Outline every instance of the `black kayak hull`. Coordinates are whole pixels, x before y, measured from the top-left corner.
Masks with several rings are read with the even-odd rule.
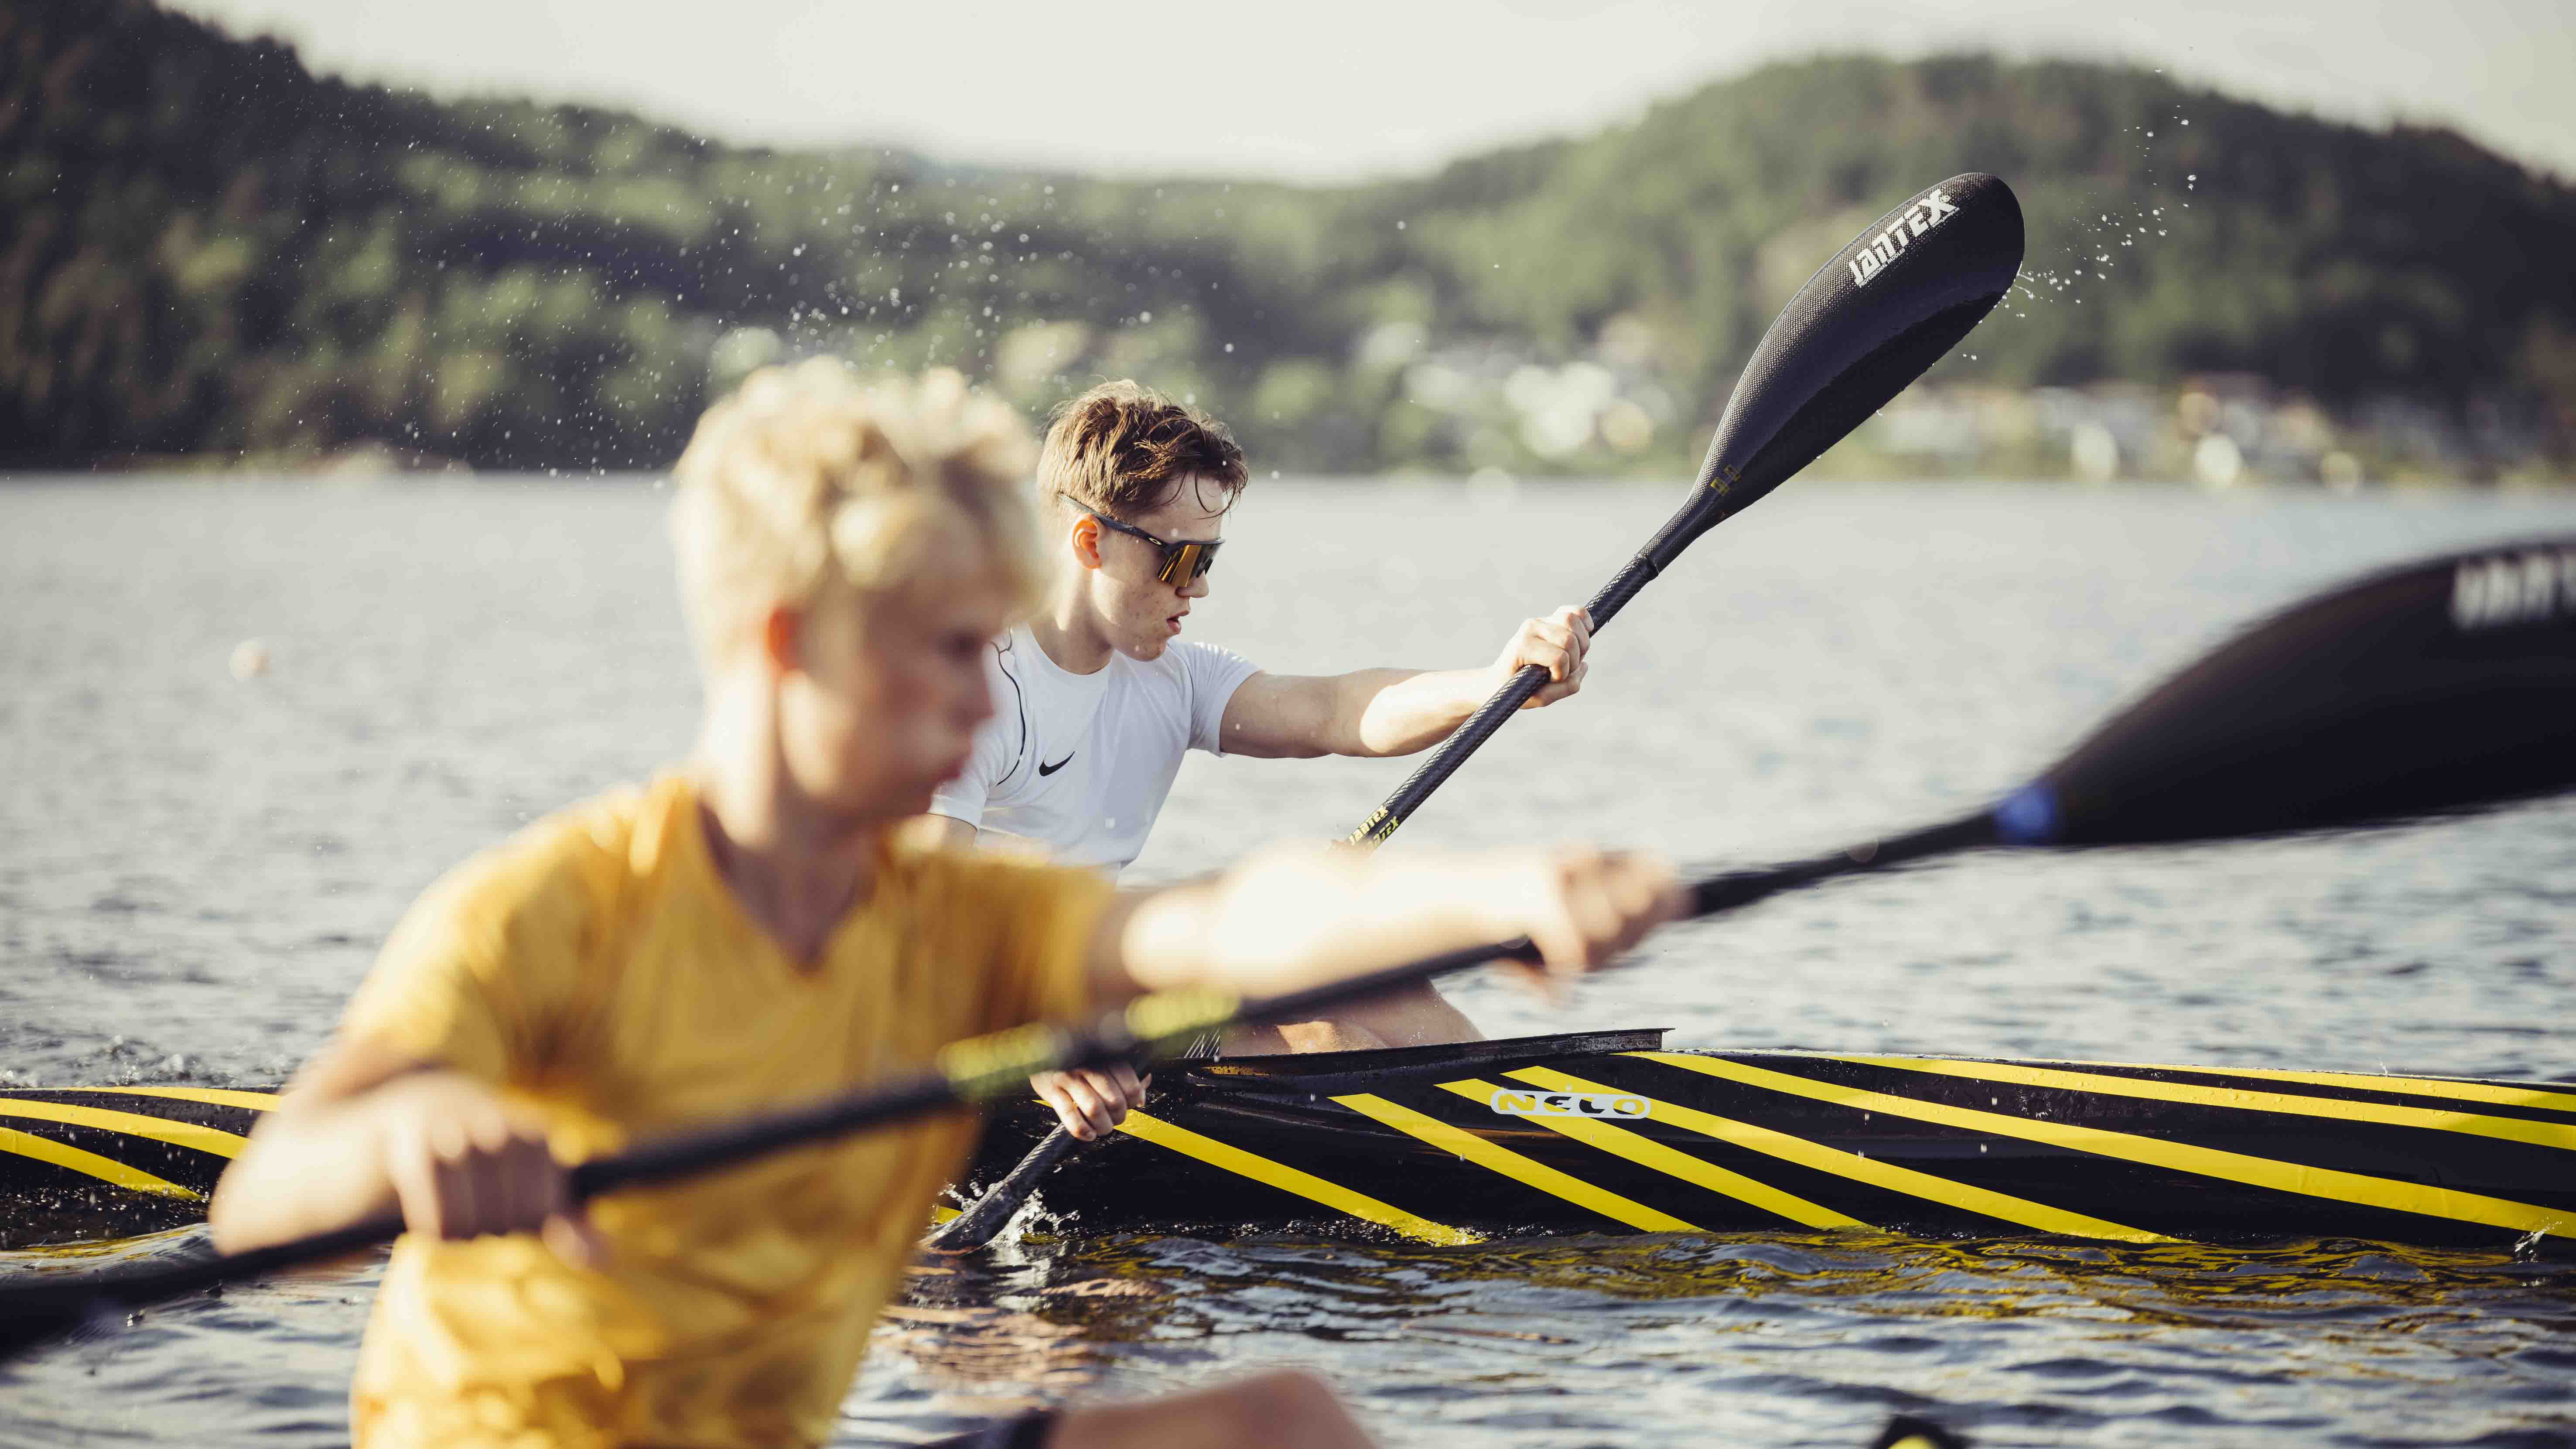
[[[2576,1243],[2576,1093],[2528,1083],[1939,1058],[1660,1051],[1648,1032],[1549,1037],[1448,1048],[1166,1066],[1139,1122],[1058,1167],[1039,1192],[1040,1206],[1072,1231],[1350,1230],[1450,1242],[1524,1233],[1739,1232],[1863,1229],[1945,1239],[2042,1235],[2237,1244],[2332,1236],[2432,1246],[2506,1248],[2534,1236]],[[966,1190],[996,1175],[1049,1124],[1043,1111],[1015,1109],[994,1124]]]
[[[2238,1244],[2332,1237],[2467,1249],[2576,1244],[2576,1092],[2548,1084],[2375,1075],[1808,1053],[1664,1052],[1659,1031],[1576,1034],[1392,1051],[1164,1064],[1148,1105],[1113,1137],[1074,1156],[1047,1177],[1037,1200],[1049,1230],[1077,1234],[1303,1232],[1461,1244],[1511,1235],[1871,1230],[1937,1238],[2059,1237]],[[204,1194],[268,1099],[262,1093],[163,1088],[0,1091],[0,1247],[92,1240],[180,1226],[202,1218]],[[1001,1175],[1053,1122],[1034,1102],[998,1114],[959,1190],[968,1196]]]

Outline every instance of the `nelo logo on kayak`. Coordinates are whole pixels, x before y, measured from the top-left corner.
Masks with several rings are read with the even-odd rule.
[[[2565,614],[2576,614],[2576,551],[2557,550],[2493,556],[2462,561],[2456,568],[2451,606],[2453,622],[2464,631],[2543,621]]]
[[[1491,1098],[1491,1108],[1496,1114],[1547,1117],[1579,1117],[1616,1120],[1643,1120],[1651,1115],[1651,1102],[1643,1097],[1626,1094],[1560,1092],[1525,1092],[1498,1088]]]
[[[1848,264],[1855,286],[1865,286],[1915,238],[1919,238],[1957,212],[1957,207],[1936,187],[1899,216],[1896,222],[1871,239]]]

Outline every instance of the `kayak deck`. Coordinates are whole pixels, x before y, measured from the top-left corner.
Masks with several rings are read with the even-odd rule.
[[[2377,1075],[1829,1053],[1665,1051],[1652,1030],[1572,1034],[1426,1048],[1163,1064],[1148,1103],[1109,1139],[1071,1157],[1044,1180],[1038,1203],[1061,1229],[1076,1233],[1309,1231],[1460,1244],[1503,1235],[1864,1229],[1940,1238],[2055,1236],[2226,1244],[2328,1237],[2504,1250],[2527,1238],[2576,1242],[2576,1092],[2545,1084]],[[268,1094],[191,1088],[67,1088],[0,1091],[0,1248],[126,1236],[201,1220],[204,1195],[270,1098]],[[998,1113],[959,1189],[969,1196],[1002,1174],[1053,1122],[1034,1101]]]
[[[2237,1243],[2334,1236],[2435,1246],[2505,1248],[2535,1233],[2576,1241],[2576,1094],[2525,1083],[1928,1057],[1660,1051],[1658,1031],[1543,1037],[1457,1048],[1252,1059],[1160,1069],[1151,1101],[1115,1136],[1059,1166],[1038,1191],[1041,1205],[1075,1231],[1354,1230],[1445,1242],[1524,1233],[1733,1232],[1855,1228],[1942,1238],[2048,1235],[2134,1241]],[[1000,1172],[1050,1124],[1035,1107],[1002,1114],[965,1185],[970,1192]]]

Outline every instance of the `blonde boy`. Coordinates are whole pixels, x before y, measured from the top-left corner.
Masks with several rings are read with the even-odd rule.
[[[1038,576],[1020,484],[1031,450],[1018,421],[947,373],[865,389],[832,363],[759,373],[706,416],[679,467],[673,534],[708,702],[692,758],[647,784],[569,808],[462,866],[425,895],[393,934],[332,1043],[309,1065],[224,1178],[212,1208],[218,1242],[238,1251],[398,1207],[413,1229],[394,1251],[360,1358],[351,1407],[360,1446],[791,1445],[822,1443],[939,1186],[963,1163],[974,1125],[962,1117],[923,1122],[573,1209],[562,1163],[665,1132],[925,1066],[942,1042],[1201,980],[1266,994],[1436,949],[1529,931],[1556,970],[1580,970],[1619,952],[1673,908],[1670,873],[1656,863],[1580,850],[1381,863],[1347,853],[1277,852],[1202,886],[1122,898],[1090,872],[924,848],[901,837],[993,708],[981,665],[988,641],[1030,603]],[[1365,1442],[1346,1414],[1309,1379],[1276,1375],[1171,1401],[1077,1412],[1037,1433],[1054,1446]]]

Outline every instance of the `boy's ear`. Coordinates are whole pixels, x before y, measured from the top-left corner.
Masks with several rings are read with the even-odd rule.
[[[760,638],[763,657],[774,672],[783,673],[796,667],[799,661],[798,638],[802,621],[798,610],[782,603],[771,607],[761,619]]]
[[[1087,515],[1077,514],[1072,524],[1071,543],[1073,554],[1078,564],[1085,569],[1097,570],[1103,565],[1099,549],[1101,529],[1097,520]]]

